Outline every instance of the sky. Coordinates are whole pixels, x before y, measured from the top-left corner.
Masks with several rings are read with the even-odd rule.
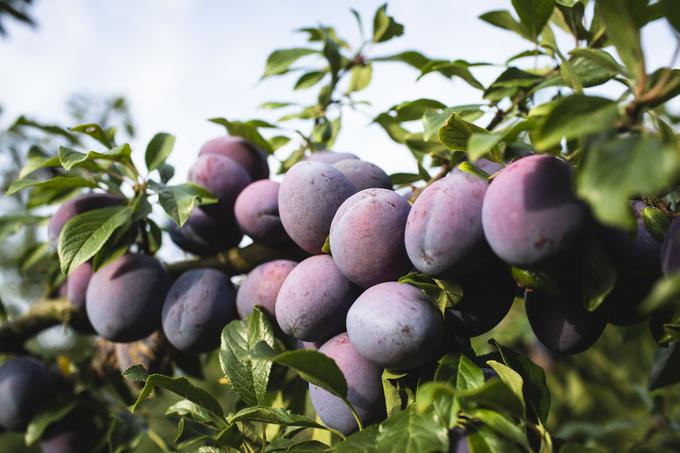
[[[46,121],[65,120],[65,102],[72,93],[88,93],[96,95],[124,95],[129,99],[139,135],[131,142],[139,159],[148,140],[159,130],[177,135],[175,152],[169,162],[178,167],[177,180],[181,180],[203,142],[224,132],[223,128],[206,121],[210,117],[225,117],[229,119],[276,118],[277,114],[256,109],[264,101],[298,101],[308,99],[313,92],[292,92],[295,76],[259,81],[267,56],[273,49],[305,45],[305,36],[292,30],[317,23],[333,24],[342,36],[356,43],[359,38],[354,17],[348,12],[353,6],[362,14],[367,30],[371,28],[373,12],[383,1],[260,0],[256,2],[204,0],[61,0],[57,1],[37,0],[33,13],[39,26],[35,29],[10,23],[8,39],[0,39],[0,104],[4,110],[0,125],[6,125],[21,113]],[[530,48],[530,44],[514,34],[489,25],[476,18],[482,13],[496,9],[512,9],[510,0],[437,0],[419,1],[397,0],[390,2],[388,12],[405,25],[405,35],[372,50],[371,56],[391,54],[412,48],[431,56],[502,64],[508,56]],[[360,97],[373,103],[369,113],[344,113],[343,130],[334,148],[350,152],[382,166],[388,173],[416,170],[407,149],[392,143],[379,126],[370,124],[371,117],[396,103],[428,96],[449,105],[480,102],[480,93],[459,80],[449,81],[434,73],[416,82],[417,71],[399,63],[386,63],[375,65],[373,83]],[[664,22],[645,27],[643,37],[650,69],[668,64],[676,42]],[[472,70],[483,83],[491,82],[502,70],[499,66],[489,66]],[[531,66],[534,61],[524,60],[521,64]]]

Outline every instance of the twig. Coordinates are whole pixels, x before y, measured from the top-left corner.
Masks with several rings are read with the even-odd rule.
[[[35,302],[27,312],[0,326],[0,352],[5,353],[20,353],[25,351],[24,344],[26,341],[46,329],[62,323],[77,319],[81,317],[76,308],[67,299],[47,299]]]

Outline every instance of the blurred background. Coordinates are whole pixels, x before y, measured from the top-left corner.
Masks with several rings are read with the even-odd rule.
[[[306,45],[306,35],[293,31],[306,25],[333,25],[340,36],[354,44],[361,41],[350,8],[360,11],[369,30],[372,16],[382,1],[261,0],[256,2],[185,0],[37,0],[29,10],[35,28],[13,20],[2,22],[6,35],[0,39],[0,131],[10,126],[21,113],[45,123],[67,126],[92,120],[75,121],[79,114],[97,109],[88,100],[122,97],[128,102],[119,111],[130,113],[122,120],[135,126],[130,142],[140,163],[147,142],[160,130],[177,136],[175,151],[168,162],[177,168],[175,182],[182,182],[202,143],[225,132],[223,127],[208,122],[207,118],[220,117],[236,120],[278,118],[280,113],[257,108],[266,101],[294,101],[304,104],[316,95],[316,91],[291,91],[296,75],[260,80],[268,54],[275,49]],[[482,351],[491,335],[501,343],[522,349],[546,369],[554,400],[549,429],[558,435],[612,451],[651,451],[637,445],[658,435],[677,436],[679,393],[674,389],[653,393],[646,391],[648,373],[657,349],[644,325],[625,329],[609,327],[596,346],[584,354],[567,358],[547,354],[532,336],[518,298],[510,316],[490,334],[474,341]],[[480,21],[478,15],[494,9],[511,9],[510,0],[429,0],[425,2],[396,0],[389,2],[389,14],[405,25],[405,35],[367,51],[370,58],[410,50],[422,51],[426,56],[495,64],[471,68],[475,76],[485,85],[496,79],[508,57],[529,49],[520,37]],[[480,93],[457,78],[452,81],[433,73],[417,81],[418,72],[402,64],[386,63],[375,65],[372,84],[358,96],[372,105],[343,112],[343,127],[334,149],[351,152],[384,168],[389,173],[418,171],[409,149],[395,143],[371,120],[397,102],[431,97],[449,106],[480,102]],[[643,40],[649,72],[670,63],[677,42],[665,20],[644,27]],[[39,295],[25,283],[26,276],[11,270],[12,253],[3,245],[0,297],[6,305],[19,310]],[[75,340],[60,327],[41,337],[42,344],[59,350],[60,346]],[[588,91],[614,97],[620,93],[620,86],[609,83]],[[0,441],[0,451],[21,451],[21,438]],[[160,256],[167,260],[182,255],[168,240]],[[217,371],[216,365],[204,384],[216,390]],[[517,66],[542,65],[541,60],[523,59]],[[2,197],[0,211],[11,212],[14,206]],[[679,101],[670,104],[674,114],[680,112]],[[142,446],[151,451],[159,450],[148,441]],[[556,30],[559,43],[570,39]],[[269,163],[274,171],[278,166],[275,155]],[[42,235],[40,229],[25,234]],[[4,154],[0,166],[8,163]]]

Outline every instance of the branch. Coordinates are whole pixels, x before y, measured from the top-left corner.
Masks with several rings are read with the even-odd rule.
[[[48,299],[35,302],[27,312],[0,326],[0,353],[19,353],[25,351],[24,344],[26,341],[46,329],[81,317],[76,308],[67,299]]]

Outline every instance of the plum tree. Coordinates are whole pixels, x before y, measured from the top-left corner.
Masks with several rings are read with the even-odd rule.
[[[0,366],[0,419],[0,426],[10,431],[23,431],[36,412],[52,395],[56,387],[55,383],[48,370],[42,363],[35,359],[27,357],[15,357],[7,361]]]
[[[282,259],[266,262],[256,267],[248,274],[239,287],[236,298],[236,307],[240,318],[245,319],[252,311],[255,305],[259,305],[275,322],[275,306],[278,294],[285,279],[297,264],[296,262],[289,260]]]
[[[103,337],[113,342],[128,342],[142,339],[160,327],[162,305],[170,284],[169,276],[158,260],[147,255],[137,254],[126,254],[116,259],[94,273],[88,286],[86,297],[87,316],[96,332]]]
[[[119,205],[123,202],[120,198],[106,193],[95,193],[94,192],[80,195],[68,200],[61,205],[49,220],[47,227],[48,240],[52,248],[56,250],[58,244],[58,240],[61,230],[66,223],[74,217],[85,212],[95,209]]]
[[[366,189],[348,198],[338,209],[333,219],[330,230],[330,249],[337,266],[347,279],[365,288],[387,281],[396,279],[410,270],[412,266],[408,258],[404,244],[404,231],[410,207],[407,201],[395,192],[384,189]]]
[[[680,217],[674,220],[665,235],[661,250],[661,265],[663,273],[666,275],[676,272],[680,269]]]
[[[570,297],[566,294],[551,296],[539,290],[526,290],[525,299],[526,313],[531,327],[538,340],[551,351],[560,354],[572,354],[581,352],[587,349],[595,343],[602,333],[607,321],[607,314],[604,306],[593,312],[586,311],[579,297]]]
[[[231,159],[238,163],[249,175],[253,181],[261,179],[265,179],[269,177],[269,167],[267,161],[267,157],[264,152],[240,137],[222,136],[210,140],[203,145],[199,151],[199,155],[212,154],[218,154]]]
[[[360,292],[340,271],[331,257],[327,255],[317,255],[304,260],[291,270],[281,286],[276,300],[275,309],[276,320],[283,332],[295,338],[306,341],[323,341],[344,330],[347,311]]]
[[[384,368],[397,369],[409,369],[417,367],[430,360],[443,339],[444,331],[442,318],[429,298],[419,289],[411,285],[394,282],[385,282],[367,289],[354,303],[347,314],[347,332],[354,348],[366,359]]]
[[[348,198],[356,192],[356,188],[339,170],[328,164],[317,162],[304,161],[296,164],[287,172],[281,184],[278,201],[280,219],[286,231],[293,241],[307,252],[314,254],[320,253],[330,229],[331,223],[338,207]]]
[[[163,331],[169,342],[180,351],[193,353],[210,351],[218,346],[220,341],[220,334],[225,325],[236,317],[236,308],[235,304],[236,292],[231,282],[225,274],[213,269],[193,269],[182,274],[169,289],[163,305],[162,314],[162,323]]]
[[[475,270],[490,255],[482,227],[482,204],[488,184],[482,178],[460,171],[436,182],[425,189],[416,200],[408,217],[404,236],[407,253],[415,268],[427,274],[455,278]]]
[[[348,389],[347,398],[355,409],[363,425],[382,420],[385,415],[385,409],[381,375],[382,370],[361,356],[352,345],[346,333],[342,333],[328,340],[318,350],[334,361],[345,377]],[[317,386],[310,384],[309,391],[312,404],[319,418],[328,426],[348,435],[357,430],[358,426],[352,414],[346,405],[340,398]]]
[[[332,165],[340,161],[350,159],[354,159],[358,160],[360,158],[352,153],[345,152],[325,151],[318,151],[312,153],[305,157],[306,161],[320,162]]]
[[[571,188],[571,167],[565,162],[555,157],[543,154],[525,157],[505,167],[491,183],[485,195],[482,210],[482,224],[486,238],[492,249],[499,257],[508,263],[518,267],[531,268],[553,262],[559,257],[572,250],[587,228],[589,221],[588,210],[575,196]]]
[[[191,213],[186,223],[181,228],[173,222],[168,223],[168,231],[171,239],[180,249],[199,256],[207,256],[224,251],[239,244],[244,237],[235,220],[224,217],[221,221],[203,211],[202,209],[196,208]]]
[[[474,337],[487,332],[500,323],[509,311],[514,301],[517,285],[506,265],[493,256],[475,272],[459,279],[463,290],[463,298],[451,309],[447,309],[446,314],[447,325],[451,326],[451,331],[458,336]]]
[[[634,236],[625,230],[612,228],[606,228],[602,235],[604,245],[618,273],[615,286],[606,299],[606,303],[611,305],[609,320],[612,324],[626,326],[643,320],[645,316],[637,314],[637,308],[649,293],[657,279],[661,274],[661,245],[646,229],[642,215],[642,211],[647,205],[639,200],[632,203],[637,221],[637,230]]]
[[[237,197],[234,210],[237,222],[241,230],[255,241],[272,246],[283,244],[291,241],[281,222],[278,206],[279,183],[269,180],[258,180],[247,186]]]
[[[342,172],[356,187],[358,191],[373,188],[377,188],[392,189],[392,185],[389,176],[378,166],[369,162],[357,159],[346,159],[334,163],[333,166]]]
[[[234,204],[239,193],[252,181],[246,170],[235,161],[220,154],[206,153],[199,156],[188,172],[188,180],[206,188],[219,199],[219,203],[201,206],[200,208],[217,219],[234,219]]]

